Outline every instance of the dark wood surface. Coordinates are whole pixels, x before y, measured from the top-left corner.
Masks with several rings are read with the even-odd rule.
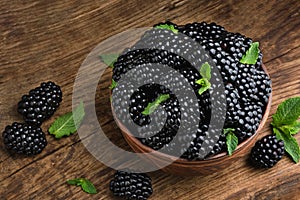
[[[187,1],[150,1],[126,0],[98,1],[87,0],[81,1],[38,1],[2,0],[0,4],[0,124],[1,133],[5,126],[15,121],[22,121],[22,117],[16,112],[16,105],[21,96],[44,81],[51,80],[61,85],[64,95],[63,102],[54,116],[43,124],[42,128],[46,131],[55,118],[71,110],[73,86],[77,71],[89,52],[99,43],[107,38],[130,28],[145,27],[168,19],[180,24],[196,21],[216,22],[230,31],[242,33],[260,42],[264,61],[273,82],[273,103],[267,123],[259,134],[259,138],[271,132],[269,125],[271,117],[280,102],[289,97],[300,95],[300,33],[300,0],[272,1],[201,1],[197,0]],[[42,153],[34,157],[17,156],[6,151],[2,142],[0,144],[0,199],[115,199],[107,187],[114,171],[99,162],[86,150],[77,134],[57,141],[47,133],[48,145]],[[150,199],[300,199],[300,173],[299,164],[294,164],[286,155],[274,168],[267,170],[252,169],[246,162],[247,157],[241,159],[222,171],[212,175],[186,178],[169,175],[159,171],[150,173],[153,181],[154,193]],[[127,148],[123,139],[118,136],[120,132],[112,119],[107,90],[110,71],[107,70],[106,81],[101,82],[102,93],[96,97],[96,109],[100,122],[113,141],[123,147]],[[78,187],[66,185],[65,180],[76,177],[84,177],[90,179],[100,191],[95,195],[87,195]],[[300,143],[300,134],[295,136]]]

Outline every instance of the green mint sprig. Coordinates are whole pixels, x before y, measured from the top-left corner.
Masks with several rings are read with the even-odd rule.
[[[225,128],[227,129],[223,129],[223,133],[226,137],[226,142],[228,154],[230,157],[236,148],[237,148],[238,144],[238,139],[236,135],[234,133],[235,129],[233,128]]]
[[[256,63],[259,56],[259,42],[255,42],[251,44],[250,47],[242,57],[240,60],[240,63],[247,64],[254,64]]]
[[[300,130],[300,121],[296,121],[294,122],[289,125],[283,125],[279,127],[280,130],[284,132],[288,132],[292,135],[293,135],[297,134]]]
[[[114,89],[117,85],[117,83],[113,78],[111,84],[109,87],[109,89]]]
[[[210,88],[211,87],[211,83],[209,82],[211,78],[211,68],[209,64],[207,63],[209,62],[205,62],[204,65],[203,63],[200,69],[200,74],[202,77],[202,78],[196,81],[196,85],[197,84],[201,85],[201,87],[198,91],[198,92],[200,95]]]
[[[117,60],[119,56],[119,54],[118,54],[112,53],[114,54],[102,54],[101,53],[100,58],[102,61],[104,63],[108,66],[112,68],[114,68],[114,64]]]
[[[169,30],[176,34],[178,33],[178,30],[173,26],[175,25],[162,24],[160,25],[158,25],[153,28],[162,29],[164,29]]]
[[[273,127],[273,131],[276,136],[277,140],[282,140],[284,143],[285,150],[292,158],[295,163],[298,163],[300,159],[300,150],[299,145],[293,135],[297,134],[300,130],[300,121],[299,123],[298,119],[300,116],[300,97],[294,97],[286,100],[279,105],[275,114],[272,116],[273,120],[271,124]]]
[[[75,179],[67,180],[67,182],[69,185],[73,185],[80,186],[84,192],[91,194],[96,194],[97,192],[97,191],[94,185],[88,180],[84,178],[77,178]]]
[[[154,102],[150,102],[147,106],[142,113],[144,115],[149,115],[155,111],[160,104],[170,98],[170,95],[168,94],[164,94],[162,95],[161,95],[157,98],[156,99]]]
[[[48,131],[49,131],[49,133],[55,136],[55,138],[59,139],[63,137],[64,136],[69,136],[77,131],[85,115],[84,107],[83,102],[81,102],[78,107],[73,111],[75,112],[70,112],[61,116],[54,121],[51,125]]]

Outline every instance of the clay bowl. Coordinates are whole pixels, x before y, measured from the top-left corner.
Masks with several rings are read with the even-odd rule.
[[[172,161],[171,164],[161,169],[162,171],[176,175],[181,176],[185,176],[206,175],[214,173],[222,170],[226,168],[231,164],[236,161],[240,158],[249,155],[250,149],[254,144],[259,133],[267,120],[271,106],[272,96],[271,92],[269,99],[266,109],[260,124],[255,134],[249,138],[238,145],[236,149],[231,156],[224,152],[213,156],[208,158],[204,160],[194,161],[189,161],[185,159],[179,158],[159,152],[155,151],[147,146],[144,145],[130,133],[124,125],[119,121],[112,108],[112,111],[116,122],[129,146],[137,153],[145,153],[154,152],[151,154],[142,154],[148,156],[143,156],[142,158],[151,163],[157,166],[162,166],[163,163]],[[268,74],[266,69],[264,65],[262,66],[264,71]]]

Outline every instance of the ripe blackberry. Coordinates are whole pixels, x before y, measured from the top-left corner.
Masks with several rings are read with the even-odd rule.
[[[226,111],[225,127],[232,128],[233,128],[236,126],[237,120],[238,122],[240,118],[239,117],[243,111],[239,100],[240,97],[238,92],[236,88],[231,84],[230,83],[226,85],[225,86],[225,91],[227,108]]]
[[[148,199],[151,195],[153,191],[152,188],[151,179],[147,174],[143,173],[133,173],[122,171],[117,171],[114,176],[114,178],[110,183],[110,189],[113,193],[116,196],[123,197],[130,200],[144,200]]]
[[[193,140],[190,143],[191,139],[190,137],[189,139],[189,135],[185,135],[181,137],[179,137],[179,139],[183,147],[187,147],[182,149],[182,154],[181,158],[184,158],[188,160],[194,160],[198,158],[199,157],[200,149],[202,145],[202,144],[205,140],[207,135],[208,126],[204,123],[199,122],[199,128],[198,128]],[[184,146],[183,146],[187,141],[188,143],[188,144]]]
[[[220,135],[220,136],[217,142],[213,147],[213,148],[207,156],[206,158],[210,156],[216,155],[217,154],[221,152],[226,150],[226,137],[224,135]]]
[[[202,22],[200,23],[195,22],[193,23],[186,24],[182,30],[179,30],[184,34],[185,34],[194,39],[198,42],[202,42],[202,41],[210,39],[214,39],[214,40],[219,38],[224,34],[225,30],[223,27],[214,23],[211,23],[209,24],[205,22]]]
[[[171,94],[169,99],[168,99],[164,102],[161,104],[167,116],[166,120],[161,130],[157,133],[151,136],[143,135],[141,135],[140,141],[144,144],[156,150],[160,149],[167,144],[169,144],[177,133],[180,125],[181,111],[178,100],[177,100],[175,96]],[[153,119],[154,123],[158,123],[158,119]]]
[[[220,45],[222,49],[231,55],[238,60],[240,60],[245,53],[249,48],[252,42],[252,40],[239,33],[234,33],[228,32],[221,38],[220,43]]]
[[[16,122],[11,125],[6,126],[5,130],[3,132],[3,140],[5,145],[7,149],[14,151],[19,154],[31,155],[35,155],[41,153],[42,150],[46,147],[47,143],[47,141],[44,133],[43,133],[41,128],[21,123]]]
[[[271,88],[271,84],[272,84],[271,80],[265,72],[261,69],[257,69],[256,74],[255,82],[257,86],[258,91],[257,95],[260,101],[265,105],[266,105],[268,101],[272,90]]]
[[[18,104],[18,112],[23,115],[25,122],[32,125],[40,126],[42,122],[51,117],[54,113],[62,100],[62,93],[60,87],[54,83],[50,81],[48,82],[44,82],[38,87],[34,89],[30,90],[29,94],[28,95],[24,95],[23,94],[22,99]]]
[[[283,141],[279,140],[277,140],[275,135],[270,135],[263,137],[261,140],[257,141],[251,152],[251,160],[254,165],[258,167],[266,168],[270,168],[274,166],[282,157],[284,153],[284,145]]]

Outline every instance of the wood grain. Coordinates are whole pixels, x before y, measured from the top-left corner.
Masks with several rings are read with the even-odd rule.
[[[288,97],[300,96],[300,33],[300,21],[299,12],[300,4],[299,0],[275,1],[232,1],[177,0],[169,1],[114,0],[108,1],[79,0],[69,1],[2,0],[0,6],[0,130],[15,121],[22,121],[21,117],[16,111],[16,104],[28,90],[39,85],[42,81],[51,80],[61,85],[64,95],[63,101],[55,116],[43,124],[42,128],[46,130],[56,117],[71,110],[72,102],[72,90],[77,71],[87,55],[98,43],[113,35],[131,28],[150,26],[158,22],[168,19],[180,24],[196,21],[213,21],[224,26],[231,31],[242,33],[260,42],[264,56],[263,60],[267,67],[273,82],[273,100],[269,118],[259,137],[271,133],[269,124],[278,104]],[[2,141],[0,145],[0,199],[114,199],[108,188],[109,181],[115,171],[98,162],[84,147],[76,134],[70,137],[57,140],[47,134],[49,144],[42,154],[29,158],[11,154],[5,150]],[[300,183],[300,173],[299,164],[295,164],[286,156],[271,170],[259,170],[249,167],[245,157],[219,173],[206,176],[183,178],[165,174],[159,171],[150,173],[153,180],[154,193],[150,199],[299,199]],[[96,95],[96,109],[100,122],[112,141],[124,148],[128,148],[119,130],[113,121],[108,102],[108,83],[102,82],[103,93]],[[65,184],[66,180],[75,177],[86,177],[94,183],[100,193],[94,195],[87,195],[79,188]],[[300,134],[295,137],[300,143]]]

